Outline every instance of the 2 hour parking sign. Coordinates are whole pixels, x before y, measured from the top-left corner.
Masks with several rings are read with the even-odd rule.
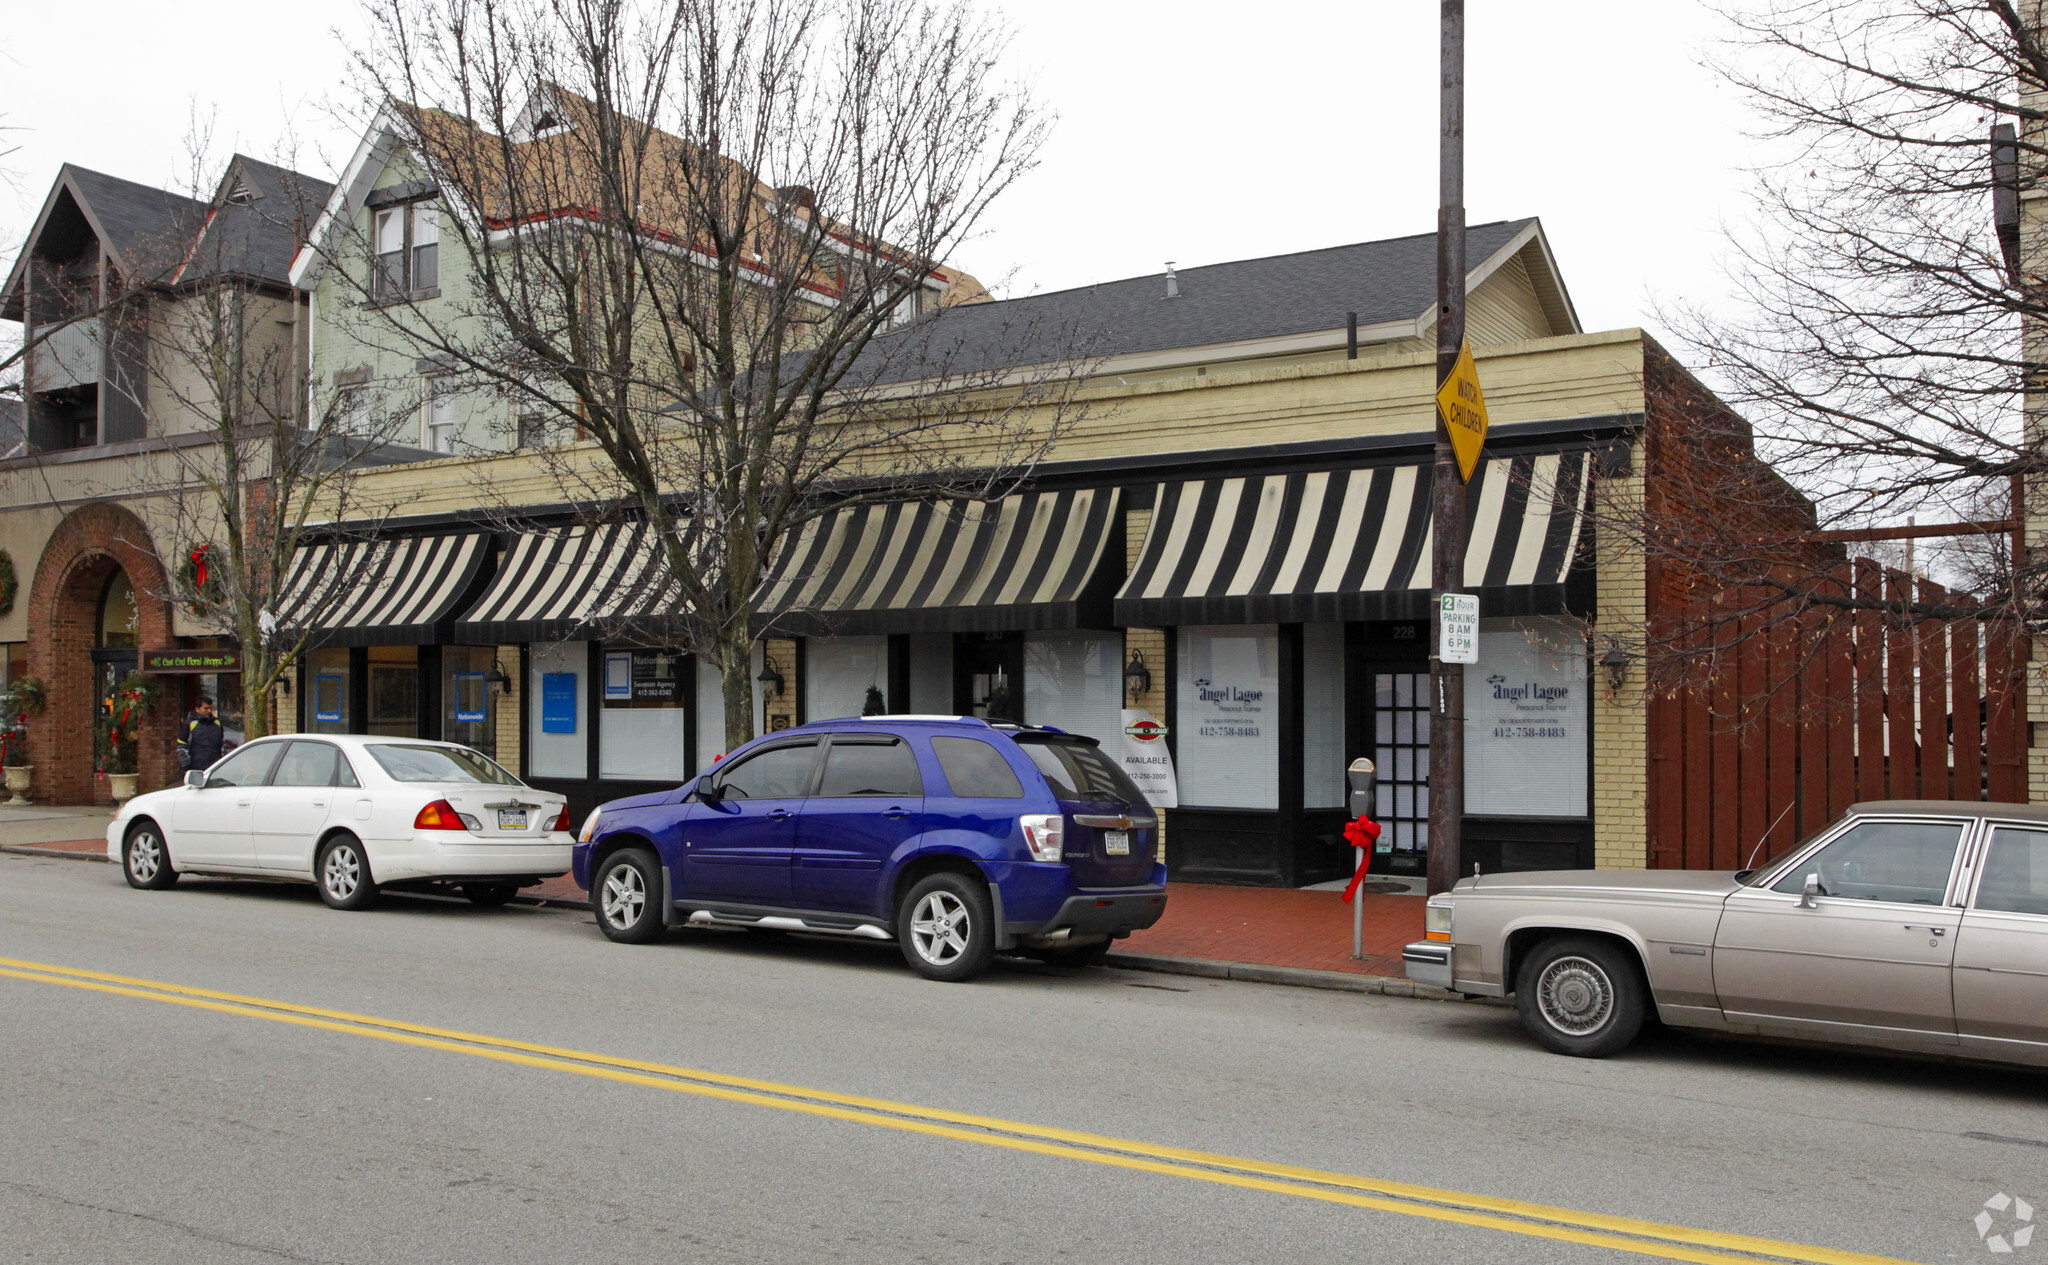
[[[1445,593],[1440,596],[1439,643],[1439,657],[1443,662],[1469,664],[1478,662],[1479,600],[1474,594]]]

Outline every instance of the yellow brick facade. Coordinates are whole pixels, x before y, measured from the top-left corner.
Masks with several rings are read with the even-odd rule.
[[[1589,786],[1592,802],[1595,865],[1599,868],[1644,868],[1648,862],[1647,800],[1649,761],[1648,700],[1640,664],[1628,671],[1620,688],[1614,689],[1598,660],[1612,648],[1639,648],[1646,620],[1647,562],[1639,546],[1611,530],[1596,546],[1600,607],[1588,649],[1594,664],[1591,670],[1593,752]],[[1595,517],[1602,523],[1618,524],[1642,512],[1643,479],[1640,470],[1627,478],[1604,481],[1596,489],[1603,502]]]

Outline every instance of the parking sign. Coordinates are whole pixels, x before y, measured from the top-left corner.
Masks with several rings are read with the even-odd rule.
[[[1478,646],[1479,603],[1477,596],[1472,594],[1447,593],[1440,596],[1440,618],[1439,657],[1442,662],[1468,664],[1478,662]]]

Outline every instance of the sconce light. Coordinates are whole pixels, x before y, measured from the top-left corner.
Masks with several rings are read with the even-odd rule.
[[[1131,659],[1123,673],[1126,685],[1127,694],[1134,700],[1150,691],[1152,682],[1151,675],[1142,658],[1142,653],[1134,651]]]
[[[783,692],[785,683],[782,675],[778,670],[772,657],[764,657],[764,667],[755,679],[763,685],[764,698],[779,697]]]
[[[1628,668],[1633,658],[1616,643],[1611,642],[1609,650],[1598,660],[1599,666],[1607,670],[1610,692],[1617,693],[1623,688]]]
[[[496,686],[501,696],[510,696],[514,691],[514,680],[505,673],[500,665],[494,662],[492,667],[485,677],[487,686]]]
[[[289,696],[292,691],[292,675],[288,672],[277,678],[277,690],[282,695]]]

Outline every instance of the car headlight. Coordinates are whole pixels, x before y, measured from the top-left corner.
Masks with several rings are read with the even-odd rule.
[[[1425,940],[1449,942],[1453,937],[1454,916],[1454,906],[1448,897],[1439,896],[1429,899],[1425,909]]]
[[[599,824],[602,813],[602,809],[595,809],[587,816],[578,833],[578,841],[587,843],[591,840]]]

